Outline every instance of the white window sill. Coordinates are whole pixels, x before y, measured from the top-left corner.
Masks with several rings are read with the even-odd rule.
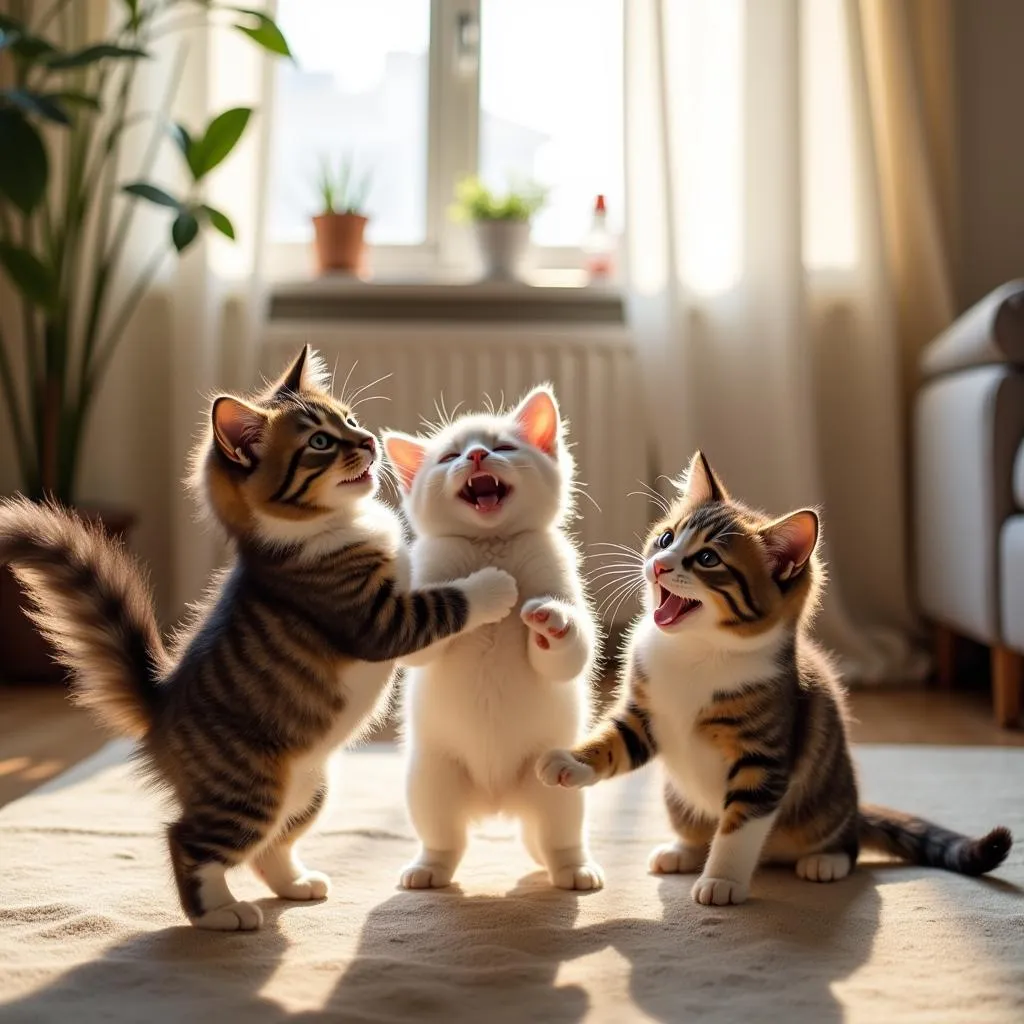
[[[362,279],[348,274],[328,274],[312,278],[276,282],[271,286],[270,319],[275,321],[344,320],[517,321],[621,323],[624,318],[621,288],[614,282],[589,283],[582,271],[544,271],[534,272],[521,281],[484,281],[468,278],[411,277]]]

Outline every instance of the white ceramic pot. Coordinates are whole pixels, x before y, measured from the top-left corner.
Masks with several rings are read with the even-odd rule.
[[[521,221],[475,221],[474,230],[485,279],[514,279],[518,277],[528,248],[530,236],[530,223]]]

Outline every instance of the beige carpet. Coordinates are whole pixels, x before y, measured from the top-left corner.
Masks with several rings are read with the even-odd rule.
[[[654,879],[643,871],[650,845],[666,838],[656,773],[650,770],[595,790],[593,845],[609,876],[604,893],[575,895],[549,890],[499,821],[475,840],[461,874],[461,891],[423,894],[397,892],[394,879],[414,844],[401,807],[400,761],[392,750],[371,749],[344,756],[334,812],[305,846],[309,863],[333,875],[335,891],[323,905],[295,905],[264,899],[265,931],[247,935],[204,934],[181,925],[158,832],[159,812],[119,762],[123,748],[110,748],[82,769],[0,812],[0,1021],[13,1022],[248,1022],[284,1020],[533,1022],[604,1021],[825,1022],[1024,1022],[1024,850],[1014,850],[997,879],[983,882],[905,866],[869,865],[835,886],[815,886],[777,869],[761,876],[749,905],[707,910],[689,902],[689,878]],[[859,751],[867,797],[924,812],[971,831],[1004,822],[1024,839],[1024,750],[871,747]],[[238,893],[262,899],[261,887],[246,875],[238,879]]]

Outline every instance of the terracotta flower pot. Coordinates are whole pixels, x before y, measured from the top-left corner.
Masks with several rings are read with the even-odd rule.
[[[66,675],[64,668],[55,661],[53,647],[42,638],[24,610],[25,599],[20,586],[10,569],[4,565],[0,570],[0,681],[16,683],[62,683]],[[115,537],[126,538],[135,522],[135,514],[115,509],[93,508],[78,508],[79,514],[88,521],[100,523],[108,534]]]
[[[368,219],[361,215],[350,213],[331,213],[313,217],[318,267],[321,273],[329,271],[341,271],[356,273],[364,271],[365,253],[364,234]]]

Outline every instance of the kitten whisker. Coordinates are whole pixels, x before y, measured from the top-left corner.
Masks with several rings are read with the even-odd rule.
[[[349,383],[353,373],[358,365],[359,360],[355,360],[350,367],[345,379],[338,397],[343,404],[347,404],[346,394]]]
[[[355,390],[349,400],[349,404],[354,403],[358,397],[370,388],[392,377],[393,373],[387,373]]]

